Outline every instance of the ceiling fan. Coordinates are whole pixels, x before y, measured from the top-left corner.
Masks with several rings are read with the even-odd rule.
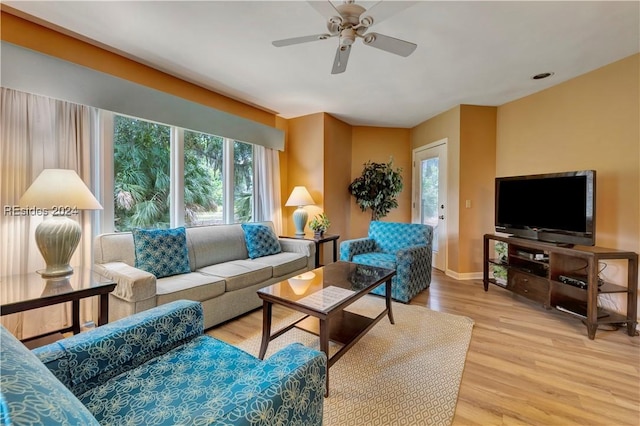
[[[351,48],[357,38],[361,38],[365,45],[377,48],[404,57],[408,56],[417,48],[416,44],[374,32],[367,32],[371,27],[415,2],[386,2],[380,1],[372,6],[368,10],[351,0],[345,0],[343,4],[335,7],[330,0],[324,1],[309,1],[308,3],[322,15],[327,17],[327,23],[328,33],[318,34],[273,41],[273,46],[280,47],[337,37],[338,37],[338,45],[331,73],[336,74],[345,72]]]

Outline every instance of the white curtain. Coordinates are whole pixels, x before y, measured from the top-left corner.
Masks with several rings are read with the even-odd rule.
[[[45,266],[34,240],[35,227],[45,218],[37,216],[13,216],[7,209],[18,204],[18,200],[43,169],[48,168],[74,169],[90,187],[91,157],[90,153],[92,129],[97,123],[97,109],[8,89],[2,88],[0,104],[0,204],[4,210],[0,218],[0,277],[5,277],[31,273]],[[2,318],[2,323],[18,337],[23,338],[68,326],[70,322],[69,310],[66,304],[43,308]],[[74,268],[91,267],[92,216],[90,212],[81,213],[76,217],[83,229],[83,236],[71,262]],[[81,302],[81,321],[93,319],[93,301],[86,299]],[[0,283],[3,292],[20,290],[7,288]]]
[[[256,190],[255,215],[256,221],[273,221],[275,230],[278,235],[282,235],[282,217],[281,204],[279,158],[277,150],[254,145],[254,162],[256,170]]]

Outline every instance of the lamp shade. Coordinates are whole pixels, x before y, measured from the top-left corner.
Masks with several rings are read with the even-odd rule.
[[[19,206],[29,209],[36,208],[42,209],[45,215],[51,214],[52,217],[41,222],[35,230],[35,237],[36,243],[46,263],[46,269],[38,271],[44,278],[64,277],[73,273],[73,268],[68,264],[80,240],[81,234],[81,228],[78,222],[67,217],[72,214],[76,214],[81,210],[95,210],[103,208],[75,171],[63,169],[44,169],[19,200]]]
[[[36,207],[50,210],[49,212],[55,214],[57,209],[61,208],[80,210],[98,210],[103,208],[82,180],[74,170],[60,169],[44,169],[23,195],[19,201],[20,207]]]
[[[315,204],[315,202],[309,193],[305,186],[295,186],[290,196],[284,206],[303,206]]]
[[[308,213],[303,208],[303,206],[316,204],[306,188],[303,186],[295,186],[285,205],[286,206],[295,206],[299,207],[293,212],[293,219],[296,230],[296,236],[304,236],[304,231],[308,217]]]

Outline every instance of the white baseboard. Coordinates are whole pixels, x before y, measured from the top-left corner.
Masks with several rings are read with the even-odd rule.
[[[461,273],[460,273],[447,269],[444,274],[455,279],[460,280],[473,280],[480,279],[480,281],[483,277],[483,272]]]

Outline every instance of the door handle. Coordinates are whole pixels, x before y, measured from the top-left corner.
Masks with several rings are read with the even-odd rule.
[[[444,215],[441,215],[437,217],[440,218],[438,219],[444,220],[445,216],[444,218]]]

